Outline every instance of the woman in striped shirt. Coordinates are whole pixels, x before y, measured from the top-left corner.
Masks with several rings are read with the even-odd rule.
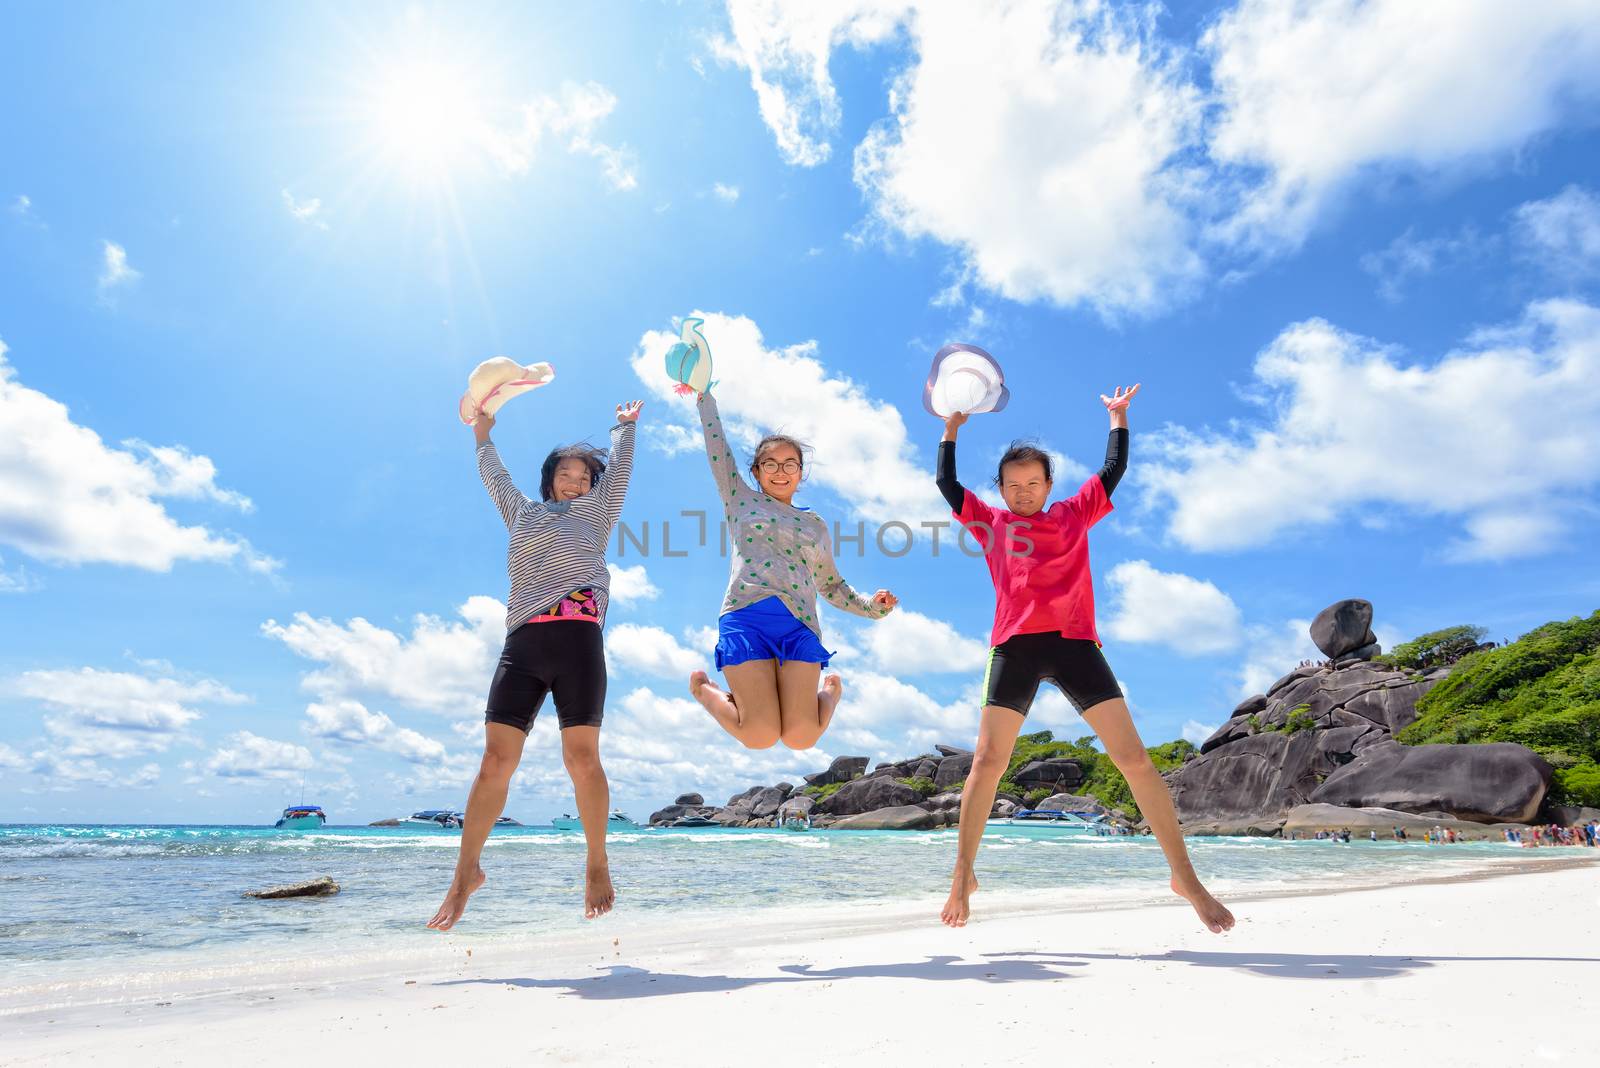
[[[602,632],[608,601],[609,574],[604,556],[611,529],[619,517],[631,470],[640,400],[617,406],[609,457],[585,445],[555,448],[543,462],[539,502],[531,501],[516,488],[489,436],[496,419],[481,412],[474,425],[480,474],[509,531],[507,639],[487,699],[485,752],[469,797],[456,871],[444,902],[427,926],[448,931],[463,913],[468,899],[486,880],[479,863],[484,842],[502,810],[530,728],[547,693],[552,696],[560,724],[564,762],[573,782],[587,845],[585,916],[592,919],[609,911],[615,899],[604,845],[610,791],[599,757],[598,739],[606,688]]]
[[[724,693],[703,670],[690,675],[690,692],[721,726],[748,748],[768,748],[780,741],[796,751],[812,747],[826,730],[841,697],[842,683],[837,673],[818,681],[832,654],[822,644],[816,597],[818,593],[836,608],[874,621],[885,617],[899,601],[884,588],[869,597],[852,589],[838,572],[824,521],[809,509],[791,504],[803,478],[802,444],[785,435],[770,435],[760,442],[748,469],[757,487],[746,482],[729,448],[714,398],[707,391],[697,401],[708,457],[722,501],[733,552],[730,580],[722,606],[714,664],[726,677],[731,692]]]

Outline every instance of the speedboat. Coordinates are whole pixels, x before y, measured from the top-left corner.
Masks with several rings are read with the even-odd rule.
[[[302,804],[286,808],[273,826],[278,829],[312,830],[319,829],[325,825],[327,817],[321,806]]]
[[[1020,809],[1001,822],[1008,826],[1048,826],[1054,831],[1062,833],[1096,833],[1104,822],[1104,818],[1083,813],[1051,810]]]
[[[714,827],[719,826],[714,820],[701,816],[685,816],[679,818],[669,825],[674,828],[687,828]]]
[[[812,829],[809,815],[800,815],[787,817],[781,824],[781,829],[789,831],[804,832]]]
[[[422,810],[399,822],[403,826],[427,826],[451,830],[459,830],[463,827],[467,814],[461,811],[439,810]],[[519,822],[508,816],[502,815],[496,819],[494,827],[522,826]]]
[[[640,825],[619,810],[613,810],[607,820],[607,830],[612,831],[618,831],[641,830]],[[570,814],[564,814],[560,817],[551,820],[551,824],[554,829],[561,830],[582,830],[581,818]]]

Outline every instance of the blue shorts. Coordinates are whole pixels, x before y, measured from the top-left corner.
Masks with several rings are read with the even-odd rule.
[[[748,606],[722,615],[719,619],[719,638],[715,650],[715,665],[720,672],[726,666],[757,660],[774,659],[781,663],[788,661],[818,663],[825,669],[834,653],[825,649],[815,633],[796,618],[784,602],[776,596],[769,596]]]

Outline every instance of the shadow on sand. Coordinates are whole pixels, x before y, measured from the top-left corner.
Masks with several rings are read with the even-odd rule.
[[[950,955],[931,956],[921,961],[822,968],[803,963],[778,967],[779,975],[755,976],[701,975],[652,971],[628,965],[606,966],[601,974],[579,978],[497,978],[445,980],[437,986],[484,985],[553,990],[589,1000],[624,1000],[684,994],[731,991],[760,986],[898,977],[923,981],[972,981],[996,984],[1063,980],[1079,976],[1096,961],[1123,961],[1232,969],[1276,979],[1357,980],[1392,978],[1444,965],[1528,961],[1559,963],[1600,963],[1598,958],[1425,956],[1172,951],[1160,954],[1053,953],[1025,952],[990,954],[976,961]]]

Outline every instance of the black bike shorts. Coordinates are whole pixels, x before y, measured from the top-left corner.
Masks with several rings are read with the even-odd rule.
[[[527,732],[530,728],[547,694],[552,694],[561,729],[576,726],[601,726],[607,681],[601,625],[584,619],[561,619],[556,621],[523,624],[508,635],[490,687],[486,708],[485,723],[501,723]]]
[[[985,705],[997,705],[1012,709],[1027,716],[1041,681],[1052,681],[1080,713],[1106,700],[1121,697],[1122,692],[1098,645],[1089,639],[1068,639],[1058,632],[1015,635],[991,649],[983,687]]]

